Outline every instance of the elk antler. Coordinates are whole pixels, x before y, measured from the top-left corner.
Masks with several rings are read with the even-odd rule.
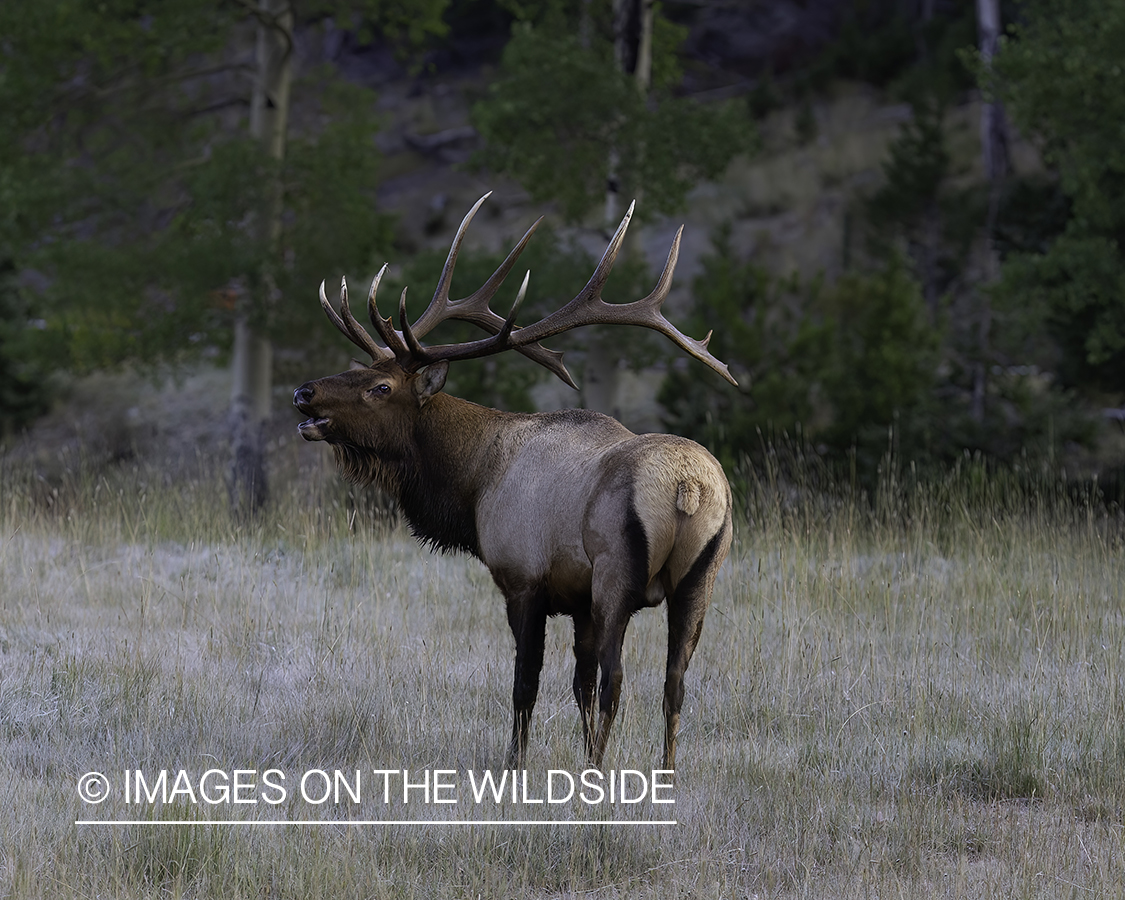
[[[537,219],[513,248],[498,269],[471,295],[456,301],[450,300],[449,293],[453,273],[459,252],[469,225],[478,210],[492,192],[488,192],[479,199],[464,217],[455,235],[434,295],[427,309],[412,326],[406,325],[405,316],[399,316],[404,338],[408,331],[412,331],[415,338],[422,338],[439,323],[448,319],[458,319],[470,322],[494,335],[499,334],[505,326],[506,320],[491,310],[490,303],[544,217]],[[563,354],[533,343],[513,348],[551,371],[573,388],[577,387],[562,361]],[[457,358],[474,358],[504,349],[474,352],[469,356]],[[480,342],[470,342],[475,346]]]
[[[368,299],[368,312],[377,333],[387,346],[380,347],[351,315],[347,307],[346,283],[341,286],[341,315],[336,313],[326,299],[323,282],[320,290],[321,304],[329,318],[343,334],[377,361],[394,357],[405,370],[414,371],[430,363],[418,341],[439,323],[448,319],[458,319],[468,321],[495,335],[503,332],[506,320],[492,311],[488,305],[507,276],[541,221],[542,217],[534,222],[501,265],[476,292],[460,300],[449,300],[449,290],[456,261],[469,224],[485,200],[491,195],[491,191],[480,198],[465,216],[456,233],[433,298],[427,309],[412,327],[406,320],[404,309],[405,291],[400,301],[400,331],[394,329],[390,319],[380,316],[376,303],[377,288],[387,266],[383,267],[372,282]],[[532,343],[514,349],[550,370],[571,387],[578,388],[562,362],[563,354]],[[493,351],[476,352],[460,358],[472,358],[505,349],[498,347]]]
[[[370,354],[374,360],[388,359],[396,355],[387,348],[380,347],[359,324],[351,313],[348,303],[346,279],[342,277],[340,293],[341,314],[337,314],[326,297],[324,280],[320,285],[319,294],[320,303],[327,316],[339,330],[359,347]],[[373,282],[372,293],[386,268],[385,265]]]
[[[369,315],[386,348],[379,346],[353,318],[347,305],[346,284],[341,287],[341,315],[337,315],[328,303],[321,283],[321,302],[331,320],[351,340],[377,360],[394,357],[405,370],[413,371],[435,362],[476,358],[514,349],[549,369],[572,387],[576,386],[562,362],[563,354],[540,346],[540,341],[583,325],[604,324],[640,325],[657,331],[736,385],[726,366],[706,349],[712,332],[699,341],[686,336],[666,319],[660,310],[669,293],[680,246],[682,226],[677,232],[656,287],[647,297],[629,303],[609,304],[600,295],[619,252],[635,206],[631,205],[586,286],[565,306],[530,326],[515,328],[514,321],[526,293],[529,276],[525,276],[514,306],[506,319],[492,311],[489,304],[542,219],[535,221],[497,270],[476,292],[458,301],[449,300],[449,290],[457,257],[470,221],[490,193],[481,197],[465,216],[455,236],[433,299],[422,316],[411,326],[405,314],[405,289],[399,303],[400,332],[395,330],[389,318],[382,317],[376,308],[375,294],[386,265],[374,279],[369,294]],[[462,343],[423,347],[420,341],[433,327],[449,318],[472,322],[491,334],[488,338]]]

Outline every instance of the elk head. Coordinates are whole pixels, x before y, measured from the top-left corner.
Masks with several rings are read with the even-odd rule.
[[[303,384],[294,392],[294,406],[311,417],[298,425],[298,429],[304,439],[310,441],[351,442],[374,449],[385,442],[387,434],[407,430],[415,412],[444,386],[448,362],[438,362],[429,366],[420,374],[406,371],[393,359],[378,361],[369,366],[354,360],[349,371]]]

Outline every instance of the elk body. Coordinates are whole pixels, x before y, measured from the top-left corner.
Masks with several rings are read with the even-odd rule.
[[[411,326],[400,300],[400,331],[378,312],[374,299],[382,272],[373,280],[368,301],[371,320],[385,347],[376,342],[351,315],[344,284],[339,315],[320,292],[322,307],[339,329],[374,358],[371,366],[355,362],[349,371],[306,383],[294,392],[294,405],[309,418],[298,427],[305,440],[329,442],[344,476],[360,484],[374,484],[396,498],[417,537],[439,549],[465,551],[483,561],[506,600],[508,620],[516,642],[510,768],[522,765],[542,667],[547,617],[562,614],[574,619],[574,685],[589,762],[600,766],[621,693],[623,640],[629,619],[638,610],[668,601],[668,651],[663,706],[665,721],[663,767],[673,769],[685,673],[699,638],[717,572],[731,543],[731,491],[720,465],[703,447],[684,438],[661,434],[635,435],[610,417],[582,409],[522,415],[489,409],[442,392],[449,362],[514,349],[542,364],[573,386],[560,355],[541,346],[539,341],[578,326],[611,322],[655,328],[733,382],[726,368],[706,350],[707,338],[697,342],[681,334],[659,312],[669,289],[679,246],[678,233],[657,287],[647,298],[626,304],[606,304],[600,295],[632,214],[631,207],[586,287],[566,306],[531,326],[516,328],[513,322],[527,288],[527,277],[507,320],[492,312],[488,304],[538,224],[533,225],[490,279],[470,297],[451,302],[448,291],[459,248],[482,197],[461,223],[430,308]],[[487,331],[491,337],[463,344],[423,347],[418,340],[437,324],[450,318],[467,319]]]

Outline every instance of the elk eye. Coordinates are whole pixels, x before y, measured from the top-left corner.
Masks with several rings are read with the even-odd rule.
[[[380,383],[367,391],[366,394],[369,397],[380,397],[388,395],[391,391],[390,385],[385,383]]]

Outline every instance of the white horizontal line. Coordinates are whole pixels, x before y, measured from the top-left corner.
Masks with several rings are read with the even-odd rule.
[[[75,825],[108,826],[140,825],[145,826],[196,825],[235,826],[441,826],[652,826],[677,825],[677,820],[507,820],[301,820],[213,820],[209,819],[187,820],[75,820]]]

